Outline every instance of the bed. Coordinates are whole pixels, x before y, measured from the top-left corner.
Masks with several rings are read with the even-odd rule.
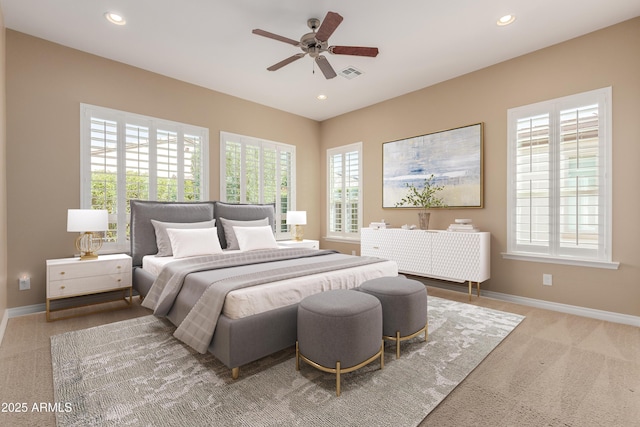
[[[241,231],[231,225],[260,224],[252,232],[269,227],[273,234],[274,220],[274,205],[230,204],[216,201],[187,203],[132,200],[130,230],[131,254],[133,261],[133,287],[139,294],[144,305],[153,309],[156,315],[164,316],[177,326],[175,336],[200,352],[210,352],[231,370],[232,378],[239,378],[239,367],[295,344],[297,332],[297,306],[299,301],[307,295],[332,289],[352,288],[371,278],[398,275],[396,262],[367,257],[356,257],[328,251],[284,248],[279,249],[239,250],[233,238],[228,238],[230,229]],[[180,227],[214,227],[223,254],[178,258],[166,255],[166,239],[157,233],[157,229]],[[219,311],[213,321],[201,319],[200,312]],[[210,336],[197,331],[197,338],[190,337],[194,328],[209,329]]]

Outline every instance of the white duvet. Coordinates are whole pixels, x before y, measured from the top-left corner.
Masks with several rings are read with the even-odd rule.
[[[264,312],[300,302],[304,297],[324,291],[336,289],[350,289],[358,286],[363,282],[370,279],[386,276],[395,276],[398,272],[397,264],[393,261],[387,261],[320,274],[279,281],[262,285],[239,289],[228,293],[223,308],[223,314],[229,318],[236,319]],[[156,277],[167,263],[174,261],[174,257],[158,257],[154,255],[148,255],[143,258],[143,269]],[[226,251],[226,253],[238,252],[240,251]]]

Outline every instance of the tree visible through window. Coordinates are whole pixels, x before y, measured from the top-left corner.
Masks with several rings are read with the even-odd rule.
[[[82,208],[105,209],[109,211],[109,228],[104,249],[124,250],[128,248],[129,201],[133,199],[167,201],[195,201],[208,199],[207,171],[208,129],[82,104],[81,161],[81,204]]]
[[[220,190],[221,200],[231,203],[245,203],[274,204],[276,216],[276,238],[289,238],[286,222],[286,211],[295,209],[295,146],[225,132],[221,132],[220,138],[221,144],[221,163],[220,174],[221,186]]]

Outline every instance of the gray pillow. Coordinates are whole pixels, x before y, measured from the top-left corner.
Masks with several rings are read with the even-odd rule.
[[[226,249],[239,249],[239,246],[237,238],[233,229],[233,226],[251,227],[265,226],[269,226],[269,220],[270,219],[266,218],[259,220],[244,221],[227,219],[220,217],[219,219],[224,229],[224,233],[227,244]]]
[[[157,256],[173,256],[170,240],[166,228],[183,229],[213,228],[215,225],[215,220],[206,221],[200,222],[182,223],[162,222],[152,219],[151,222],[155,230],[156,236],[156,243],[158,250]]]

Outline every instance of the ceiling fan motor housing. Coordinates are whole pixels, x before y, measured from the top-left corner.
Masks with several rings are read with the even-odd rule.
[[[300,46],[303,51],[307,53],[312,57],[315,57],[321,53],[328,50],[328,41],[324,41],[324,42],[317,40],[315,36],[316,34],[315,32],[311,32],[306,34],[301,37],[300,42]]]

